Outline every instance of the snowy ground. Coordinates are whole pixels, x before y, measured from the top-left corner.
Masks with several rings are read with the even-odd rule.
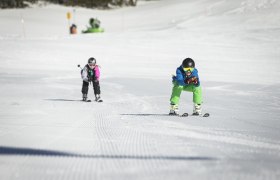
[[[66,13],[74,9],[52,5],[26,9],[0,10],[0,172],[0,180],[75,179],[119,179],[124,180],[139,179],[214,179],[280,179],[280,173],[280,70],[280,2],[276,0],[163,0],[159,1],[141,2],[138,7],[109,10],[95,10],[76,8],[75,19],[79,32],[85,28],[90,17],[99,17],[106,32],[102,34],[93,34],[68,36]],[[204,100],[203,109],[212,115],[208,118],[187,117],[183,118],[167,116],[172,85],[171,76],[185,57],[192,57],[196,62],[202,82]],[[77,64],[84,65],[90,56],[95,57],[101,67],[101,87],[104,103],[81,103],[81,80]],[[181,112],[192,112],[192,94],[183,92],[180,107]],[[22,16],[24,20],[24,28],[21,22]],[[93,99],[93,91],[88,95]]]

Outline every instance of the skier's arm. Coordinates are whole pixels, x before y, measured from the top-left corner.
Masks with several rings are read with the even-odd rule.
[[[199,70],[195,69],[194,70],[192,73],[192,77],[193,77],[195,81],[194,80],[195,83],[193,84],[197,87],[201,85],[200,84],[198,73],[198,71]]]
[[[94,69],[95,73],[95,78],[98,82],[100,77],[100,72],[98,64]]]
[[[176,80],[178,84],[182,86],[186,85],[184,81],[184,77],[182,73],[178,68],[176,71]]]
[[[82,71],[81,78],[82,76],[83,81],[89,82],[88,81],[88,76],[87,69],[85,66]]]

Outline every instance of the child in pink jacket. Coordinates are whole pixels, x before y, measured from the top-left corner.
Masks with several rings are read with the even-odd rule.
[[[83,101],[89,101],[91,100],[87,100],[88,88],[90,83],[94,84],[93,85],[94,92],[95,96],[95,101],[99,102],[103,102],[102,101],[100,94],[100,86],[99,82],[100,74],[99,67],[96,63],[96,59],[92,57],[88,59],[88,64],[86,64],[82,70],[82,71],[81,75],[83,80],[82,91],[83,97]]]

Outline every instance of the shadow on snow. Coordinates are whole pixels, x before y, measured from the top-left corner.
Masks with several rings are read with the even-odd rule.
[[[45,99],[43,100],[54,101],[81,101],[83,100],[79,100],[65,99]]]
[[[138,160],[165,160],[186,161],[210,161],[217,160],[216,158],[199,156],[167,156],[147,155],[101,155],[103,154],[98,155],[82,154],[65,152],[61,151],[49,150],[42,149],[26,148],[14,147],[0,146],[0,156],[3,155],[34,156],[40,156],[61,157],[73,157],[82,158],[103,159],[109,159]]]
[[[156,114],[150,113],[152,114],[146,113],[141,113],[143,114],[139,113],[135,113],[137,114],[121,114],[119,115],[128,116],[171,116],[168,114]]]

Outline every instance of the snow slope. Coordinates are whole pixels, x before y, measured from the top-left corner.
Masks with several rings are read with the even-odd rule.
[[[280,2],[276,0],[163,0],[157,1],[142,2],[135,8],[127,8],[108,10],[94,10],[75,7],[75,20],[79,32],[86,27],[89,17],[99,17],[106,32],[102,34],[88,34],[68,35],[66,13],[74,8],[53,5],[41,6],[25,9],[1,10],[0,15],[0,173],[0,179],[68,179],[182,179],[280,179],[280,143],[280,102],[280,37]],[[183,118],[167,116],[172,85],[171,76],[185,57],[192,57],[196,63],[202,83],[204,102],[203,109],[212,115],[208,118],[187,117]],[[81,103],[81,80],[77,64],[84,65],[90,56],[95,56],[101,68],[101,89],[104,103]],[[192,94],[182,93],[180,108],[180,113],[192,111]],[[93,93],[91,88],[88,96],[93,99]]]

